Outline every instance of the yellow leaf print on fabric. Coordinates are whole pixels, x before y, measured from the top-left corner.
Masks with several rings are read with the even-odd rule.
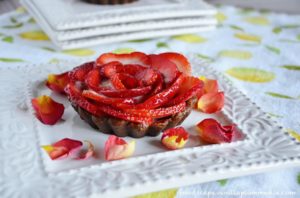
[[[259,69],[251,68],[238,67],[234,67],[226,71],[227,74],[237,79],[244,81],[256,83],[263,83],[272,81],[275,77],[275,74],[271,72]]]
[[[219,56],[223,57],[234,58],[234,59],[247,60],[252,58],[252,53],[247,51],[237,50],[223,50],[219,52]]]
[[[224,22],[227,18],[227,17],[224,13],[220,12],[216,12],[218,13],[215,15],[216,20],[217,18],[218,23],[220,23]]]
[[[246,17],[244,20],[244,21],[254,25],[258,25],[265,26],[270,24],[269,20],[265,17],[259,16],[255,16],[257,17]]]
[[[113,49],[112,53],[119,54],[123,54],[130,53],[136,51],[135,49],[131,48],[119,48],[114,50]]]
[[[49,38],[44,32],[40,30],[35,30],[37,31],[32,31],[24,32],[18,35],[22,38],[26,40],[42,41],[46,41],[50,39]]]
[[[136,196],[132,198],[175,198],[176,196],[176,192],[177,194],[178,189],[169,189],[171,190],[166,190],[158,192],[150,193],[145,194]]]
[[[256,35],[254,35],[243,33],[235,33],[234,36],[239,39],[241,40],[253,42],[258,43],[262,42],[261,41],[261,37]]]
[[[90,56],[95,54],[95,51],[94,51],[90,49],[75,49],[71,50],[63,50],[62,53],[74,56],[81,56],[79,57],[86,56]]]
[[[207,41],[207,39],[195,34],[185,34],[183,35],[179,35],[170,37],[172,38],[176,40],[177,40],[189,43],[202,43]]]
[[[299,134],[295,131],[291,129],[287,129],[286,131],[293,137],[300,142],[300,134]]]

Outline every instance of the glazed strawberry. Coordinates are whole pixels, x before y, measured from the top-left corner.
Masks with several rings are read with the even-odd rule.
[[[176,65],[168,59],[160,55],[149,55],[151,63],[151,67],[158,71],[163,75],[165,83],[167,84],[173,82],[174,80],[177,76],[179,72],[179,71]]]
[[[177,53],[169,52],[168,53],[164,53],[160,54],[160,56],[165,58],[169,60],[174,63],[177,67],[179,71],[186,75],[191,75],[191,67],[189,61],[182,55]]]
[[[53,91],[58,93],[65,94],[65,92],[64,90],[66,86],[69,82],[68,72],[63,72],[65,73],[54,75],[56,74],[49,74],[46,82],[46,86]]]
[[[96,68],[97,69],[94,69],[88,72],[88,73],[85,79],[85,82],[88,87],[97,89],[97,86],[98,88],[101,80],[100,70]]]
[[[149,64],[149,59],[147,55],[143,53],[139,52],[132,52],[134,53],[126,54],[116,54],[110,53],[102,54],[96,61],[97,65],[100,66],[114,61],[118,61],[124,65],[127,64],[136,64],[144,66],[148,66]]]
[[[150,87],[152,86],[146,86],[148,87],[136,88],[131,89],[117,90],[112,90],[110,89],[98,91],[101,93],[109,97],[113,97],[113,98],[117,97],[122,98],[130,98],[144,95],[150,92],[152,88]]]
[[[137,116],[117,110],[109,106],[104,106],[102,105],[98,107],[98,111],[99,110],[105,113],[114,117],[115,117],[128,121],[130,121],[138,123],[142,123],[149,124],[153,122],[153,119],[149,117]]]
[[[120,62],[116,61],[114,61],[109,63],[108,63],[100,67],[104,74],[107,78],[109,78],[115,74],[121,72],[122,72],[123,68],[123,66]]]
[[[92,70],[95,64],[95,62],[90,62],[83,64],[75,68],[71,71],[69,72],[69,76],[71,80],[75,80],[84,81],[85,77],[90,70]]]
[[[184,110],[186,106],[186,103],[184,102],[181,103],[170,107],[154,109],[130,109],[124,110],[127,112],[134,115],[138,116],[142,116],[156,118],[161,118],[169,116],[175,114]]]
[[[152,69],[150,68],[143,70],[138,73],[137,72],[136,78],[140,81],[146,86],[154,84],[156,82],[159,75],[159,74]]]
[[[89,112],[93,114],[93,115],[97,115],[98,113],[98,111],[97,106],[91,103],[87,100],[81,96],[81,92],[80,91],[73,83],[69,83],[66,88],[66,91],[69,97],[69,100],[73,103],[84,109]]]
[[[119,90],[123,90],[126,89],[126,88],[121,79],[119,74],[115,73],[117,74],[115,74],[112,76],[111,76],[110,80],[115,89]]]
[[[197,96],[197,93],[201,92],[201,91],[203,87],[203,82],[197,78],[189,76],[185,77],[184,78],[184,79],[180,86],[177,96],[168,103],[167,106],[170,106],[175,105],[188,100],[194,96]]]
[[[82,96],[86,98],[91,99],[97,102],[99,102],[105,104],[114,104],[119,103],[130,104],[134,104],[135,102],[135,100],[131,98],[111,98],[101,94],[96,93],[95,91],[89,90],[85,90],[82,92]]]
[[[124,73],[117,73],[119,74],[114,74],[118,76],[118,79],[120,79],[122,83],[125,87],[125,89],[128,89],[135,88],[140,84],[138,78],[137,80],[134,76]]]

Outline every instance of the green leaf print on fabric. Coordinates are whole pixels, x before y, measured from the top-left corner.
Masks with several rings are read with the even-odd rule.
[[[17,18],[11,17],[10,17],[10,21],[13,23],[17,23],[19,22],[15,19]]]
[[[300,42],[300,34],[299,35],[298,33],[297,38]]]
[[[135,196],[132,198],[175,198],[177,193],[178,189],[169,189],[171,190],[166,190],[158,192],[144,194],[142,195]]]
[[[32,30],[34,31],[29,31],[21,33],[18,35],[23,39],[27,40],[40,41],[45,41],[49,40],[49,38],[43,31],[39,30]]]
[[[220,186],[225,186],[227,184],[228,180],[227,179],[224,179],[216,181],[218,182]]]
[[[285,66],[281,66],[281,67],[289,70],[300,71],[300,66],[296,65],[283,65]]]
[[[219,56],[224,57],[232,58],[234,59],[247,60],[252,58],[252,53],[247,51],[239,50],[223,50],[219,52]]]
[[[10,43],[13,43],[13,39],[14,40],[12,36],[7,36],[3,38],[2,37],[2,41]]]
[[[269,116],[277,118],[283,118],[283,116],[271,113],[267,113]]]
[[[290,96],[278,93],[272,92],[266,92],[264,93],[270,96],[284,99],[296,99]]]
[[[36,22],[35,19],[31,17],[30,20],[29,18],[27,22],[33,24],[37,23]]]
[[[2,26],[2,28],[9,29],[14,29],[19,28],[23,26],[23,23],[18,23],[10,25]]]
[[[283,29],[292,29],[299,28],[300,26],[299,24],[290,24],[286,25],[280,26],[273,28],[272,32],[273,30],[273,33],[277,34],[281,33]]]
[[[298,173],[297,178],[297,182],[300,186],[300,173]]]
[[[234,36],[239,39],[245,41],[253,42],[258,43],[262,42],[261,41],[261,37],[256,35],[249,34],[243,33],[235,33]]]
[[[203,54],[198,53],[196,54],[198,58],[206,60],[210,62],[213,62],[214,60],[214,58],[208,56]]]
[[[10,63],[17,62],[24,62],[24,60],[17,58],[1,58],[0,56],[0,62],[4,62],[8,63],[12,62]]]
[[[275,77],[275,74],[271,72],[259,69],[252,68],[238,67],[234,67],[230,69],[225,72],[229,75],[231,75],[230,76],[243,81],[257,83],[263,83],[272,81]]]
[[[276,27],[271,31],[276,34],[277,34],[281,33],[282,29],[281,27]]]
[[[48,47],[41,47],[42,49],[47,51],[56,52],[56,50],[52,48]]]
[[[156,45],[157,48],[169,48],[168,44],[164,42],[158,42]]]
[[[282,42],[295,44],[299,44],[300,42],[299,40],[287,39],[281,39],[278,41]]]
[[[135,43],[140,43],[150,41],[153,39],[138,39],[136,40],[131,40],[126,42],[130,42]]]
[[[265,45],[266,49],[267,49],[272,52],[279,55],[281,53],[280,49],[273,46],[267,45]]]
[[[230,28],[234,30],[244,31],[244,29],[238,26],[234,25],[229,25]]]
[[[126,54],[131,53],[137,50],[133,49],[134,48],[119,48],[114,50],[113,49],[112,53],[119,54],[125,54],[128,53]]]
[[[75,49],[71,50],[63,50],[62,53],[74,56],[78,56],[81,57],[86,56],[90,56],[95,54],[95,51],[94,51],[90,49]]]
[[[188,43],[203,43],[207,41],[207,39],[202,37],[203,36],[200,36],[196,34],[182,34],[184,35],[179,35],[173,36],[170,38],[181,41]]]
[[[269,21],[266,17],[261,16],[258,16],[254,17],[248,17],[244,19],[244,21],[251,24],[256,25],[264,26],[269,25],[270,22]]]

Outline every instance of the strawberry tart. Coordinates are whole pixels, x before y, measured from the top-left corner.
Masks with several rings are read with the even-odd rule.
[[[140,52],[135,52],[128,54],[120,54],[106,53],[101,55],[96,61],[85,63],[75,68],[69,72],[69,82],[65,90],[72,105],[84,121],[94,128],[104,133],[114,134],[120,137],[129,136],[137,138],[145,136],[156,136],[162,131],[176,126],[182,123],[189,114],[197,101],[197,96],[201,94],[203,85],[202,81],[195,77],[191,76],[191,67],[188,61],[183,55],[176,53],[167,53],[146,55]]]

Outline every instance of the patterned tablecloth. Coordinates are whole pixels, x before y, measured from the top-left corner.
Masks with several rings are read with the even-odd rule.
[[[266,112],[284,126],[285,130],[300,141],[300,19],[300,15],[288,15],[271,13],[266,11],[257,11],[221,6],[216,16],[221,23],[215,31],[202,33],[159,38],[158,39],[131,41],[82,49],[62,51],[56,50],[48,38],[24,9],[20,8],[14,12],[0,16],[0,66],[5,65],[14,66],[31,63],[58,62],[62,59],[74,59],[85,56],[93,58],[104,52],[126,52],[134,50],[150,53],[157,53],[165,51],[176,51],[186,54],[194,53],[202,60],[208,62],[216,69],[222,72],[227,76],[245,93]],[[237,197],[300,197],[300,168],[294,168],[256,175],[213,182],[139,196],[140,197]],[[3,190],[0,185],[0,192]]]

